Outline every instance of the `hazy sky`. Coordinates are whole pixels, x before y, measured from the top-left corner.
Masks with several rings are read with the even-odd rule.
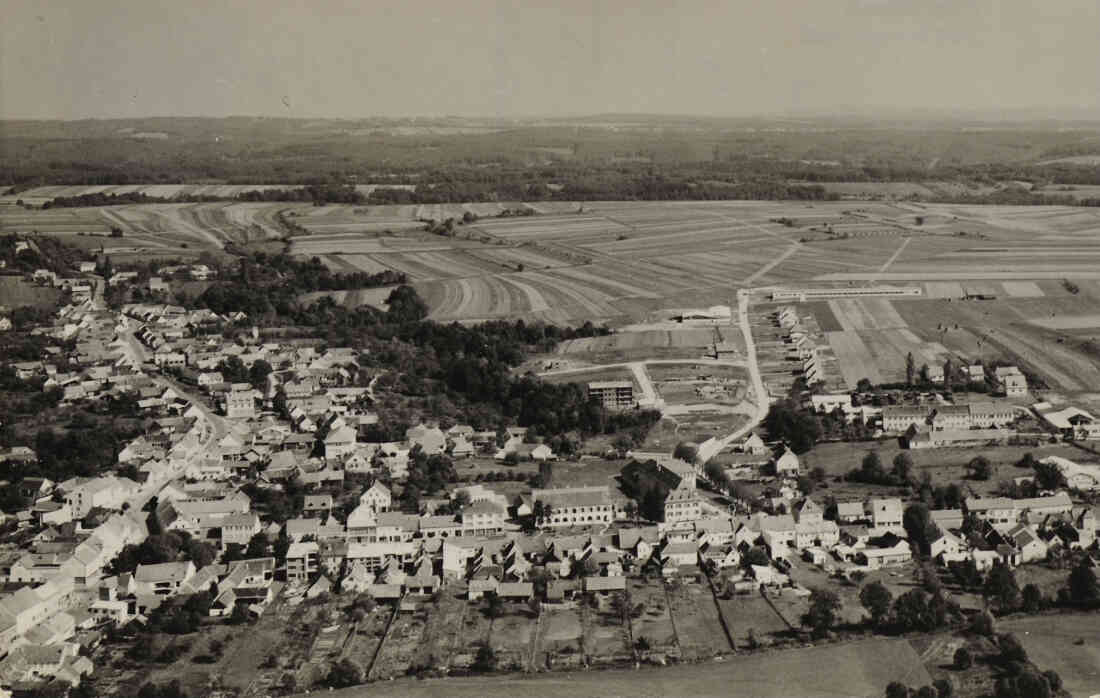
[[[878,107],[972,109],[1073,107],[1100,110],[1100,4],[1095,0],[427,0],[299,0],[0,0],[0,118],[132,117],[154,115],[266,115],[354,117],[380,115],[549,115],[621,112],[733,115]]]

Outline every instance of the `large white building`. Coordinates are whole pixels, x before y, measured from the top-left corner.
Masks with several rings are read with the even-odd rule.
[[[544,507],[550,506],[550,515],[539,521],[538,525],[557,527],[579,526],[609,523],[615,520],[618,510],[607,486],[580,487],[545,489],[533,489],[531,497],[534,503],[541,502]]]

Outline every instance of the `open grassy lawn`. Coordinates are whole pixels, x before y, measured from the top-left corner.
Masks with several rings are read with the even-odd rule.
[[[452,697],[489,698],[534,695],[550,698],[587,698],[591,696],[629,696],[633,698],[697,696],[751,696],[759,698],[788,698],[794,696],[812,696],[827,698],[881,695],[888,682],[899,680],[911,686],[927,685],[932,682],[917,653],[906,640],[876,639],[858,642],[745,656],[727,657],[724,661],[656,668],[542,674],[534,676],[509,676],[416,681],[405,679],[387,683],[381,693],[378,686],[363,686],[329,693],[334,698],[356,698],[383,694],[400,698],[423,698]]]
[[[33,306],[45,308],[52,308],[56,305],[61,295],[60,291],[48,286],[42,286],[27,282],[20,276],[0,276],[0,306],[11,308],[26,306]]]
[[[998,629],[1002,632],[1013,632],[1027,650],[1030,660],[1043,670],[1053,669],[1060,675],[1066,688],[1074,698],[1092,696],[1100,691],[1100,619],[1094,614],[1064,614],[1014,619],[998,623]]]

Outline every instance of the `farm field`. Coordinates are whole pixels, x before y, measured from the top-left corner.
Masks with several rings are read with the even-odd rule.
[[[852,643],[728,658],[720,662],[631,670],[610,669],[597,672],[551,673],[530,677],[458,678],[418,680],[400,679],[386,684],[386,694],[398,698],[425,698],[442,695],[477,698],[491,698],[521,695],[537,695],[552,698],[578,698],[596,695],[636,696],[741,695],[774,698],[793,696],[879,696],[889,682],[898,680],[911,685],[927,685],[932,681],[914,648],[906,640],[874,639]],[[335,698],[357,698],[377,693],[377,687],[362,686],[328,693]]]
[[[242,244],[282,239],[286,234],[277,217],[281,211],[292,211],[304,205],[289,203],[220,202],[189,204],[152,204],[37,210],[26,210],[15,206],[0,207],[0,232],[33,233],[63,237],[67,243],[90,249],[100,249],[123,260],[157,257],[188,257],[204,250],[222,250],[227,243]],[[123,237],[110,237],[112,228],[121,229]]]

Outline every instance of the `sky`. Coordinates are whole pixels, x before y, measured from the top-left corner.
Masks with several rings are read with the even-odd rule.
[[[243,115],[305,117],[433,116],[555,116],[610,113],[744,115],[922,109],[953,110],[1077,109],[1100,115],[1100,7],[1096,0],[392,0],[49,0],[0,0],[0,118],[82,118]]]

